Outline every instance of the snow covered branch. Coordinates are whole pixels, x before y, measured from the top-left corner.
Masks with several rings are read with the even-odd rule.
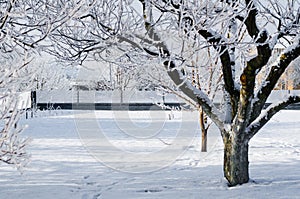
[[[253,105],[253,109],[252,114],[250,121],[250,122],[254,120],[259,114],[272,90],[273,90],[282,74],[284,73],[287,68],[291,63],[293,61],[300,56],[300,37],[298,36],[295,40],[293,44],[288,48],[283,51],[275,63],[272,64],[271,69],[265,80],[263,81],[267,82],[261,86],[257,93],[256,98],[257,99]]]
[[[155,32],[155,28],[151,25],[151,21],[150,16],[147,15],[146,9],[148,9],[145,1],[140,1],[143,3],[145,26],[148,35],[151,39],[155,45],[155,46],[162,55],[165,60],[163,64],[166,69],[169,76],[182,92],[196,103],[200,105],[206,113],[220,128],[224,128],[223,123],[224,118],[223,114],[219,112],[215,106],[205,93],[199,89],[195,88],[189,81],[186,81],[186,77],[182,71],[178,69],[174,61],[171,60],[171,54],[168,49],[167,45],[162,42],[159,35]],[[213,35],[208,35],[207,38],[212,36]],[[230,74],[232,74],[231,72],[230,70]]]
[[[222,64],[222,68],[225,86],[225,90],[230,94],[231,98],[235,101],[236,101],[239,94],[239,91],[236,89],[232,71],[231,62],[234,62],[234,60],[231,60],[229,53],[228,47],[222,43],[227,41],[226,40],[226,39],[220,35],[212,31],[203,29],[198,30],[198,32],[201,36],[205,38],[208,42],[212,44],[216,50],[220,52],[220,57]]]
[[[300,103],[300,96],[289,96],[287,99],[281,102],[272,104],[264,111],[262,112],[261,113],[257,119],[255,120],[247,127],[246,132],[247,135],[250,140],[267,122],[275,115],[275,114],[289,105],[293,104],[294,103]]]
[[[11,115],[7,118],[5,120],[5,124],[4,128],[0,131],[0,146],[1,150],[0,157],[0,162],[3,162],[7,164],[11,164],[15,165],[18,169],[22,169],[28,162],[30,156],[26,150],[26,146],[28,145],[29,139],[21,138],[20,135],[23,129],[17,126],[19,125],[17,125],[19,118],[20,112],[15,109]]]
[[[181,71],[177,70],[175,64],[171,61],[165,61],[164,64],[166,68],[170,77],[183,93],[191,99],[202,107],[205,112],[215,123],[220,129],[224,128],[223,120],[224,122],[224,117],[223,113],[220,113],[213,103],[204,92],[199,89],[195,88],[188,80],[187,82]]]
[[[30,1],[26,0],[1,1],[0,6],[0,70],[1,74],[0,81],[0,118],[1,122],[0,129],[0,161],[8,164],[12,164],[20,168],[28,162],[29,154],[25,151],[28,144],[28,139],[22,138],[20,134],[24,128],[24,126],[19,125],[19,120],[23,111],[30,107],[27,103],[28,99],[21,99],[20,93],[28,93],[36,88],[38,76],[41,70],[39,65],[32,62],[37,55],[41,55],[43,50],[49,47],[50,43],[48,39],[52,32],[61,27],[75,15],[80,12],[85,2],[77,1],[65,1],[55,0],[50,2],[45,0],[36,0]]]

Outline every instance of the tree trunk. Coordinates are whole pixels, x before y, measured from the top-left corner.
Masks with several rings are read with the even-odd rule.
[[[201,148],[201,152],[207,152],[207,130],[205,129],[201,129],[202,133],[202,139]]]
[[[204,112],[200,107],[199,112],[199,119],[202,138],[201,148],[201,152],[207,152],[207,129],[205,125],[205,121]]]
[[[227,180],[228,180],[229,186],[234,186],[240,184],[247,183],[249,180],[249,172],[248,151],[248,140],[242,139],[243,138],[238,138],[234,135],[233,136],[229,136],[224,138],[224,175]],[[233,133],[230,135],[235,134]]]

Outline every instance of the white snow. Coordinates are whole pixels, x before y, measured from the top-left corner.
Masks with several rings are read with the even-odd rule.
[[[298,198],[300,193],[300,111],[284,110],[277,115],[250,141],[250,174],[252,181],[247,184],[230,188],[226,186],[226,182],[223,178],[222,167],[222,143],[217,129],[213,126],[208,137],[209,153],[201,153],[199,129],[195,136],[188,138],[191,142],[182,150],[186,153],[177,156],[170,165],[152,172],[137,173],[129,172],[123,172],[121,165],[117,170],[111,167],[106,167],[107,163],[98,162],[94,157],[83,145],[76,130],[76,124],[79,115],[84,116],[83,112],[62,111],[42,112],[38,113],[36,117],[21,122],[30,126],[24,131],[23,136],[30,136],[33,140],[29,148],[32,155],[31,162],[24,170],[22,175],[9,165],[1,164],[0,175],[0,198],[19,199],[64,199],[68,198],[77,199],[116,198]],[[181,126],[188,127],[187,131],[195,132],[195,127],[193,122],[197,122],[197,113],[187,112],[186,116],[176,112],[176,118],[169,121],[168,112],[159,111],[155,112],[131,112],[127,115],[121,112],[97,111],[95,115],[99,124],[106,132],[110,141],[124,150],[136,153],[140,150],[156,153],[157,149],[163,150],[170,145],[177,135],[174,131]],[[132,134],[126,134],[127,130],[137,128],[141,134],[143,130],[150,126],[156,121],[162,122],[162,133],[155,134],[150,139],[141,139],[137,141],[130,138]],[[125,166],[132,165],[132,159],[120,159],[119,164]],[[125,128],[125,131],[118,131],[118,125]],[[163,142],[155,138],[160,138]]]

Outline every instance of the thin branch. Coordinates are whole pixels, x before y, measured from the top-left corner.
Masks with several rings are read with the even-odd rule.
[[[0,30],[2,30],[6,23],[8,19],[10,13],[16,1],[17,0],[12,0],[12,2],[11,0],[7,9],[4,17],[2,17],[1,22],[2,20],[2,24],[0,26]]]

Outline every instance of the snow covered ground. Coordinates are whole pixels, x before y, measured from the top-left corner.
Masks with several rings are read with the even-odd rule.
[[[209,153],[200,153],[200,138],[195,128],[197,113],[180,114],[160,111],[150,112],[118,112],[98,111],[90,118],[90,113],[69,111],[41,112],[34,118],[21,121],[29,126],[22,134],[33,139],[29,148],[32,155],[30,164],[25,168],[22,175],[10,166],[2,164],[0,171],[0,199],[69,199],[126,198],[300,198],[300,111],[284,110],[273,118],[270,123],[259,132],[250,143],[250,174],[252,181],[247,184],[230,188],[226,186],[222,171],[222,143],[216,129],[212,126],[209,138]],[[95,118],[106,140],[93,148],[84,140],[86,135],[84,130],[94,124]],[[141,155],[141,161],[135,157],[127,154]],[[151,157],[156,163],[151,163],[147,157]],[[97,151],[99,148],[106,152]],[[177,143],[176,147],[171,147]],[[170,146],[172,150],[168,150]]]

